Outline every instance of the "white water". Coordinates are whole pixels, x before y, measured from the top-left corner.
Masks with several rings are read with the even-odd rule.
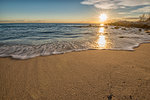
[[[77,27],[80,26],[86,26],[86,24],[82,25],[83,24],[58,24],[60,25],[52,24],[13,24],[3,25],[3,23],[0,27],[4,27],[0,29],[0,57],[11,57],[17,59],[25,59],[32,58],[37,56],[41,56],[58,54],[62,54],[67,52],[78,51],[93,49],[99,49],[120,50],[134,50],[134,46],[135,47],[139,46],[142,43],[146,43],[150,42],[150,35],[143,30],[141,31],[140,32],[138,28],[127,28],[123,29],[123,27],[118,28],[120,29],[115,29],[114,26],[104,27]]]

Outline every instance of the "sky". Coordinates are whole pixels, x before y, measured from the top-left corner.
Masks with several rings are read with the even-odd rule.
[[[109,20],[119,19],[137,19],[141,14],[146,13],[150,13],[150,0],[0,0],[0,23],[98,23],[99,21],[99,15],[102,13],[106,13],[108,17]]]

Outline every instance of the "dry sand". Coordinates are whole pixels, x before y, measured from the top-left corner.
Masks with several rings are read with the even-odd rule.
[[[17,60],[9,58],[0,58],[0,100],[111,100],[107,98],[112,96],[112,100],[146,100],[150,100],[150,44],[144,44],[137,48],[136,47],[136,51],[121,51],[99,50],[91,50],[79,52],[75,52],[59,55],[46,56],[42,57],[37,57],[32,59],[24,60]]]

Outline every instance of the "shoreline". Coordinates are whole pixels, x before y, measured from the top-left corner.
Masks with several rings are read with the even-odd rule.
[[[60,55],[44,56],[36,57],[31,59],[23,60],[19,60],[8,58],[0,58],[0,99],[5,100],[13,99],[22,100],[51,100],[49,99],[56,100],[86,100],[84,99],[91,100],[106,100],[110,97],[112,97],[112,100],[148,100],[150,97],[150,53],[149,54],[150,48],[150,44],[146,43],[141,45],[132,52],[128,51],[101,50],[90,50],[79,52],[72,52]]]
[[[81,50],[77,50],[71,51],[61,52],[57,54],[44,55],[40,55],[32,57],[26,58],[17,58],[16,56],[16,58],[12,56],[0,56],[0,58],[8,58],[16,60],[25,60],[32,59],[38,57],[44,57],[56,55],[61,55],[74,52],[81,52],[95,50],[104,50],[117,51],[135,51],[137,47],[138,49],[141,45],[146,44],[150,44],[150,41],[148,41],[144,43],[140,43],[136,46],[132,47],[132,49],[130,48],[129,50],[125,50],[121,49],[123,50],[119,49],[89,49]]]

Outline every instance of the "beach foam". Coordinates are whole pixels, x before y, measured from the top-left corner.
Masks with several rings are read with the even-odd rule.
[[[38,56],[42,56],[58,54],[62,54],[68,52],[76,51],[89,50],[98,49],[119,50],[134,50],[134,48],[139,46],[142,43],[149,43],[150,37],[150,35],[143,30],[141,31],[140,32],[138,28],[127,28],[121,27],[116,29],[115,26],[108,26],[108,28],[102,27],[84,27],[89,25],[84,24],[57,24],[59,25],[53,24],[2,24],[0,27],[4,27],[0,29],[0,57],[11,57],[17,59],[25,59],[32,58]],[[79,27],[76,26],[81,26]]]

